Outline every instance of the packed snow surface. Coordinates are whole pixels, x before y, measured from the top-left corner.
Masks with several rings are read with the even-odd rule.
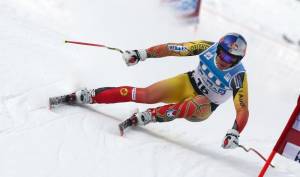
[[[124,137],[119,136],[117,125],[131,114],[131,110],[138,108],[142,110],[162,104],[149,105],[130,103],[123,103],[110,105],[64,106],[50,111],[47,106],[48,97],[69,93],[84,88],[92,88],[127,85],[145,87],[157,81],[194,69],[198,63],[198,57],[170,57],[158,59],[150,59],[135,66],[127,67],[121,57],[120,53],[102,48],[65,44],[63,40],[74,40],[98,43],[123,49],[138,49],[169,42],[183,42],[201,39],[215,41],[228,32],[237,32],[243,34],[248,41],[248,51],[243,63],[248,72],[250,117],[249,121],[240,138],[240,143],[247,147],[254,147],[267,157],[270,153],[296,104],[300,86],[300,63],[299,48],[282,41],[282,34],[286,34],[300,40],[299,30],[300,2],[295,0],[240,1],[236,0],[228,1],[215,0],[202,2],[200,24],[196,27],[179,25],[161,5],[159,1],[135,0],[71,0],[1,0],[0,6],[0,177],[115,177],[120,176],[141,177],[214,177],[218,176],[229,177],[250,177],[257,176],[264,162],[252,152],[247,153],[240,148],[232,150],[225,150],[220,147],[223,138],[227,130],[232,127],[235,117],[235,111],[231,99],[216,110],[209,119],[203,122],[194,123],[181,119],[166,123],[157,123],[127,131]],[[300,173],[300,165],[279,155],[272,161],[276,168],[270,168],[265,176],[276,177],[297,177]]]

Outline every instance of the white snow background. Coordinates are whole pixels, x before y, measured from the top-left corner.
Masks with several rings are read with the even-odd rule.
[[[100,48],[65,44],[63,40],[75,40],[98,43],[123,49],[138,49],[169,42],[182,42],[202,39],[216,41],[223,35],[229,32],[239,32],[245,36],[249,44],[247,55],[243,61],[248,72],[250,115],[248,123],[240,138],[240,143],[248,147],[254,147],[266,156],[270,153],[296,104],[300,86],[300,66],[299,47],[287,44],[280,37],[284,33],[299,39],[300,2],[295,0],[266,0],[238,1],[204,0],[202,4],[200,24],[196,33],[192,27],[179,26],[167,11],[161,8],[159,1],[131,0],[1,0],[0,7],[0,177],[115,177],[120,176],[141,177],[248,177],[257,176],[264,162],[252,152],[247,153],[241,149],[225,150],[220,147],[223,138],[227,130],[232,127],[235,115],[232,99],[219,107],[207,121],[196,123],[192,123],[182,119],[167,123],[157,123],[127,131],[124,137],[120,137],[117,126],[120,121],[128,117],[135,108],[143,110],[160,104],[150,105],[123,103],[111,105],[92,105],[88,107],[70,106],[63,106],[52,111],[47,108],[48,97],[64,94],[86,87],[92,88],[127,85],[142,87],[163,79],[194,69],[198,62],[198,57],[170,57],[158,59],[150,59],[135,66],[127,67],[118,52]],[[298,177],[300,173],[300,165],[277,154],[273,162],[275,169],[270,168],[265,176],[278,177]]]

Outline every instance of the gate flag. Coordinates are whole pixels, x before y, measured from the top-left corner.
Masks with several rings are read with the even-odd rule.
[[[279,153],[286,157],[298,162],[299,164],[300,162],[300,113],[298,113],[298,115],[294,123],[292,128],[287,135],[286,141],[284,143],[280,148],[278,152]]]
[[[281,135],[273,149],[269,157],[261,171],[259,175],[259,177],[263,177],[267,169],[270,164],[276,153],[280,154],[286,157],[299,163],[300,165],[300,97],[299,95],[296,107],[293,112],[288,122]]]

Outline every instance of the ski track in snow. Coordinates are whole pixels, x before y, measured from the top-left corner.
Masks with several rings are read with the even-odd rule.
[[[247,127],[241,136],[240,143],[244,145],[254,147],[267,156],[285,124],[295,104],[300,85],[299,52],[295,49],[278,42],[277,37],[281,30],[287,30],[284,26],[275,30],[276,23],[263,24],[264,19],[247,14],[243,16],[241,12],[249,12],[248,7],[253,7],[256,2],[234,3],[241,8],[233,8],[232,3],[215,1],[204,2],[198,34],[192,34],[191,29],[172,26],[171,18],[163,17],[167,13],[160,10],[159,3],[134,0],[126,1],[94,1],[84,2],[80,0],[68,1],[43,1],[31,0],[24,2],[16,0],[0,2],[0,50],[0,80],[2,84],[0,92],[0,177],[17,177],[21,176],[40,177],[46,176],[99,177],[129,176],[160,177],[170,176],[175,177],[215,176],[242,177],[257,176],[264,162],[251,152],[247,153],[240,149],[223,151],[220,147],[225,131],[232,126],[234,114],[232,102],[223,105],[206,121],[199,124],[178,120],[165,124],[156,123],[126,131],[124,137],[119,136],[118,123],[130,115],[130,111],[137,107],[141,109],[154,106],[130,103],[109,105],[75,106],[62,106],[49,111],[47,103],[48,97],[64,94],[86,87],[91,88],[105,86],[129,85],[146,86],[154,82],[195,68],[197,64],[196,56],[189,59],[174,59],[150,60],[133,67],[126,67],[119,54],[104,49],[67,45],[62,42],[67,39],[76,39],[90,42],[99,41],[105,44],[126,49],[144,48],[153,45],[168,42],[178,42],[198,39],[217,40],[219,36],[231,31],[237,31],[243,33],[249,41],[249,49],[245,65],[249,73],[249,90],[251,115]],[[269,169],[266,176],[279,177],[283,176],[296,177],[300,172],[300,165],[281,157],[275,157],[274,162],[276,169]],[[277,3],[285,9],[296,8],[297,4]],[[231,22],[227,20],[238,14],[240,18]],[[269,7],[270,14],[276,15],[275,8]],[[286,24],[291,23],[295,18],[287,20]],[[257,7],[265,7],[261,1]],[[111,9],[122,12],[121,16]],[[244,27],[251,26],[254,31]],[[148,9],[157,9],[155,13]],[[258,16],[262,16],[261,8]],[[286,11],[282,14],[291,14]],[[270,106],[267,101],[272,102]]]

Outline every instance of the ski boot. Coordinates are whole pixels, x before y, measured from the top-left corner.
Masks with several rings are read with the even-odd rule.
[[[84,89],[79,91],[66,95],[54,97],[50,97],[49,100],[49,107],[50,109],[54,107],[62,104],[66,104],[70,105],[75,104],[88,104],[92,103],[92,96],[96,95],[95,94],[94,90],[92,90]]]
[[[143,112],[139,112],[135,113],[129,118],[119,124],[120,135],[123,136],[124,134],[125,129],[132,126],[133,127],[137,126],[137,125],[141,126],[141,125],[145,126],[147,124],[151,122],[155,122],[155,116],[152,115],[151,111],[145,111]]]

